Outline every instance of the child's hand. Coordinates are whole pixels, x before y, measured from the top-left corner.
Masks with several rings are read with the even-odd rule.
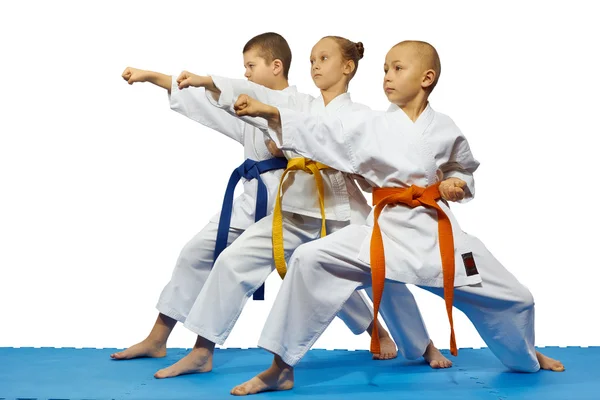
[[[245,94],[241,94],[238,98],[234,105],[234,110],[238,116],[246,116],[255,117],[264,115],[268,110],[269,107],[265,104],[260,102]]]
[[[439,190],[442,198],[448,201],[458,201],[464,199],[465,195],[463,188],[466,184],[462,179],[452,177],[445,180],[440,183]]]
[[[180,90],[185,88],[192,87],[201,87],[205,86],[205,82],[203,79],[204,77],[191,73],[187,71],[183,71],[178,77],[177,80],[178,86]]]
[[[284,154],[282,150],[278,148],[274,141],[272,140],[268,140],[266,143],[268,149],[271,154],[275,157],[284,157]]]
[[[146,82],[147,78],[147,71],[142,70],[130,67],[127,67],[122,74],[122,78],[128,82],[131,85],[136,82]]]
[[[234,109],[237,115],[240,116],[261,117],[267,120],[269,128],[274,131],[279,135],[281,135],[281,119],[279,111],[276,107],[270,106],[259,101],[245,94],[239,96],[234,105]],[[281,136],[278,137],[281,141]]]

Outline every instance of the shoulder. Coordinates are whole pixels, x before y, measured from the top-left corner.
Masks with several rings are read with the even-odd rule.
[[[355,102],[352,102],[352,103],[350,108],[354,111],[367,111],[372,110],[370,107],[364,104]]]
[[[437,146],[441,149],[450,150],[458,144],[466,142],[466,139],[459,127],[451,117],[443,113],[434,111],[432,122],[426,130],[425,135],[430,144]]]
[[[433,120],[436,124],[437,125],[442,128],[450,129],[454,129],[458,130],[458,126],[452,118],[446,114],[440,112],[434,111],[433,110],[434,116]]]
[[[294,97],[295,97],[299,100],[309,103],[313,102],[313,101],[317,98],[307,93],[304,93],[296,91],[294,93]]]

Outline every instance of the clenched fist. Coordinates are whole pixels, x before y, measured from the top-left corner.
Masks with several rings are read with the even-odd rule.
[[[185,88],[192,87],[198,87],[205,85],[203,78],[205,78],[187,71],[183,71],[178,77],[177,80],[178,86],[180,90]]]
[[[270,107],[267,105],[245,94],[241,94],[238,98],[234,105],[234,110],[238,116],[244,116],[257,117],[262,116],[268,113]]]
[[[467,183],[458,178],[449,178],[443,181],[442,181],[439,187],[440,194],[442,195],[442,198],[448,201],[458,201],[464,199],[465,193],[463,189],[466,184]]]
[[[122,78],[126,81],[131,85],[136,82],[145,82],[147,79],[147,71],[142,70],[130,67],[127,67],[122,74]]]

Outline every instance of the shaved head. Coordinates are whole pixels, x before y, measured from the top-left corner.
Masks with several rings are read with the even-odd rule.
[[[437,85],[441,71],[441,64],[439,56],[435,48],[427,42],[419,41],[404,41],[395,45],[394,48],[401,47],[409,49],[414,56],[416,61],[422,68],[424,72],[430,69],[435,72],[435,79],[432,85],[429,87],[430,91]]]

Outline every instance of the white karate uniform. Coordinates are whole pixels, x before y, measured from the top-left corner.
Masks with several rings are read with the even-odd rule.
[[[466,139],[451,119],[427,106],[415,123],[402,111],[387,113],[359,112],[336,117],[317,118],[281,108],[282,133],[269,133],[281,148],[290,149],[343,171],[359,174],[376,187],[407,187],[411,185],[426,187],[438,182],[441,170],[449,163],[457,163],[467,172],[474,172],[479,164],[473,157]],[[295,366],[329,323],[335,312],[357,288],[371,286],[369,251],[373,222],[371,214],[366,225],[347,227],[325,238],[299,247],[290,260],[289,270],[261,335],[259,346],[277,354],[288,364]],[[451,221],[454,238],[456,267],[454,305],[466,314],[489,347],[505,366],[517,371],[532,372],[539,370],[534,345],[534,300],[529,290],[501,265],[477,238],[462,231],[447,205],[440,199],[439,204]],[[384,313],[401,299],[406,289],[403,283],[412,283],[443,297],[443,285],[436,211],[423,207],[412,208],[399,204],[384,208],[379,219],[385,250],[386,266],[386,281],[381,308]],[[473,255],[476,269],[468,269],[461,255]]]
[[[215,106],[231,112],[232,105],[240,94],[247,94],[267,104],[273,104],[316,115],[334,114],[340,112],[351,112],[370,109],[366,105],[352,102],[350,94],[346,93],[339,95],[326,106],[321,96],[316,98],[307,94],[275,91],[249,81],[240,79],[229,79],[212,75],[213,83],[222,91],[217,102],[209,95],[209,99]],[[330,169],[321,171],[324,185],[324,198],[326,219],[334,221],[350,221],[354,223],[363,223],[370,212],[370,206],[351,176],[336,170]],[[287,175],[282,188],[282,211],[309,216],[320,220],[321,216],[314,176],[303,171],[290,171]],[[243,121],[253,125],[263,131],[269,128],[264,119],[244,118]],[[292,151],[283,150],[285,157],[290,159],[302,156]]]
[[[158,311],[180,322],[184,322],[210,272],[214,262],[214,251],[220,214],[220,210],[212,217],[207,225],[185,245],[180,254],[170,280],[161,293],[157,306]],[[179,91],[175,76],[173,77],[169,99],[171,109],[187,117],[221,133],[243,145],[245,158],[260,161],[274,158],[265,145],[264,134],[259,130],[211,104],[203,88],[187,88]],[[234,241],[241,233],[255,222],[255,212],[257,189],[257,181],[243,179],[243,192],[234,199],[228,239],[228,244]],[[267,213],[272,212],[282,170],[273,170],[262,173],[261,178],[267,188],[268,196]],[[288,93],[298,93],[293,85],[281,91]]]
[[[233,328],[248,298],[267,278],[274,268],[272,237],[273,218],[272,213],[253,225],[219,256],[184,325],[193,332],[217,344],[223,344]],[[320,238],[321,216],[315,178],[304,171],[293,171],[287,176],[282,189],[283,195],[282,206],[284,252],[287,260],[299,245]],[[228,110],[239,94],[250,92],[263,101],[276,101],[316,115],[336,113],[342,110],[354,111],[369,109],[365,106],[352,102],[349,94],[342,94],[325,106],[322,97],[316,98],[308,95],[282,94],[247,81],[213,77],[214,84],[221,90],[221,95],[214,105]],[[334,232],[351,223],[363,223],[370,211],[369,205],[351,177],[334,170],[322,170],[327,233]],[[373,311],[362,293],[354,292],[349,296],[349,301],[335,312],[355,335],[364,332],[373,320]],[[266,123],[249,120],[258,127],[266,130]],[[284,152],[289,159],[299,156],[291,152]],[[422,335],[428,340],[427,332],[422,324]]]

